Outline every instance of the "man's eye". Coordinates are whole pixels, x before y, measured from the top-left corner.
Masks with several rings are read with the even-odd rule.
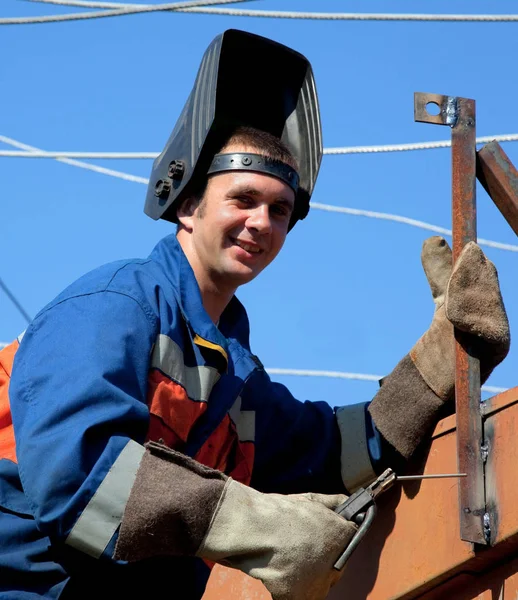
[[[273,205],[272,207],[272,211],[276,214],[280,216],[286,216],[288,215],[288,211],[286,207],[282,205]]]

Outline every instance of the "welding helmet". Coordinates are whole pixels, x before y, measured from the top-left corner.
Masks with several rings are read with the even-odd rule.
[[[240,30],[229,29],[216,37],[204,53],[193,88],[163,151],[154,161],[146,196],[145,213],[152,218],[177,222],[176,212],[181,203],[197,183],[205,181],[209,173],[224,170],[222,163],[213,165],[214,155],[236,127],[247,126],[265,131],[279,138],[290,149],[298,164],[295,207],[289,228],[306,216],[322,158],[322,138],[318,99],[311,65],[303,55],[285,46],[266,38]],[[257,156],[250,154],[239,161],[240,170],[259,170]],[[274,170],[280,165],[268,165],[262,170],[282,179],[283,162],[279,171]],[[293,174],[288,170],[291,183]]]

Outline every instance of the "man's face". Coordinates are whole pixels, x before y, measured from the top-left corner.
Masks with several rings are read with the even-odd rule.
[[[256,277],[276,256],[284,243],[295,201],[294,191],[286,184],[273,176],[250,172],[241,171],[216,174],[210,178],[202,201],[187,220],[188,244],[188,256],[200,284],[213,284],[222,291],[236,288]],[[228,152],[251,151],[240,147],[230,147],[223,151]]]

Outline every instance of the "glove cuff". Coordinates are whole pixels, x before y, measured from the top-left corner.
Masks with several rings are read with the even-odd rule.
[[[188,457],[157,443],[151,442],[146,445],[146,452],[143,457],[126,506],[114,555],[115,560],[134,561],[160,555],[181,556],[194,556],[206,533],[224,488],[227,477],[223,473],[205,466]]]
[[[372,417],[376,427],[383,437],[402,456],[407,460],[411,457],[423,439],[428,436],[435,425],[443,405],[443,400],[434,393],[423,379],[409,355],[406,355],[389,375],[382,380],[380,389],[370,404],[368,410]]]
[[[422,378],[435,394],[444,401],[453,396],[455,381],[454,338],[454,331],[453,326],[446,317],[444,305],[436,310],[430,327],[421,337],[410,351],[410,357]]]

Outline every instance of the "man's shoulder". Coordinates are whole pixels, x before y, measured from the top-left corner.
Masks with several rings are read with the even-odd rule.
[[[135,258],[114,261],[101,265],[82,275],[63,290],[57,299],[64,299],[70,296],[95,293],[105,291],[116,291],[129,288],[133,291],[137,292],[138,288],[142,286],[148,278],[156,278],[154,266],[149,258],[144,259]]]
[[[118,293],[133,299],[139,303],[153,304],[156,297],[156,289],[166,287],[171,291],[171,281],[167,278],[161,265],[154,260],[149,258],[135,258],[119,260],[107,263],[95,268],[76,279],[48,304],[46,308],[50,308],[67,300],[83,296],[97,296],[106,293]]]
[[[160,319],[161,305],[164,303],[173,308],[173,312],[179,312],[179,289],[183,278],[180,276],[181,258],[175,236],[170,235],[160,240],[149,256],[117,260],[105,263],[83,274],[67,286],[38,312],[37,318],[50,310],[54,315],[59,306],[60,313],[73,305],[80,305],[82,310],[97,312],[101,314],[115,311],[118,319],[122,318],[122,313],[126,311],[126,307],[139,305],[150,320]]]

